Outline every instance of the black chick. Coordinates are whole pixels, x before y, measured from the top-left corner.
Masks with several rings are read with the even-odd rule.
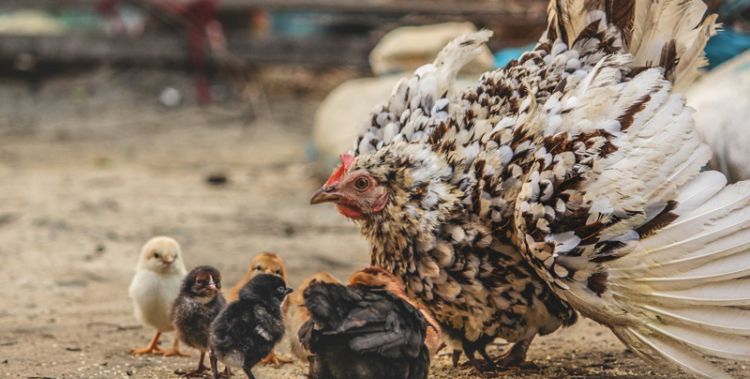
[[[426,322],[419,310],[380,286],[355,285],[350,287],[336,284],[318,282],[311,285],[304,291],[304,302],[312,317],[300,328],[299,337],[304,346],[315,355],[311,357],[310,376],[313,379],[427,379],[430,359],[428,349],[425,344]]]
[[[274,347],[282,338],[285,330],[280,307],[284,297],[292,291],[280,276],[269,274],[258,274],[245,285],[240,292],[238,300],[229,304],[213,323],[210,342],[212,359],[218,359],[228,366],[241,367],[250,379],[254,379],[251,369],[259,361],[271,352]],[[212,366],[214,379],[218,378],[218,370]]]
[[[198,266],[187,275],[182,284],[179,295],[175,301],[172,308],[171,319],[178,337],[183,343],[200,351],[200,356],[197,369],[179,373],[186,377],[202,376],[207,367],[204,363],[205,354],[209,349],[209,339],[212,322],[225,307],[226,302],[221,292],[221,276],[218,270],[210,266]],[[216,364],[212,361],[212,365]]]

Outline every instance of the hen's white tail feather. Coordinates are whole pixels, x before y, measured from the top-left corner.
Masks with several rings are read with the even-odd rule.
[[[713,332],[707,333],[705,327],[694,325],[692,328],[679,325],[667,324],[663,324],[657,325],[650,322],[647,327],[659,334],[688,345],[708,355],[729,359],[742,360],[746,360],[750,359],[750,338],[743,336],[737,336]]]
[[[630,346],[637,347],[637,343],[641,344],[641,348],[635,348],[635,351],[642,357],[647,360],[658,363],[658,361],[645,350],[649,349],[673,363],[703,377],[715,379],[732,379],[729,375],[710,364],[700,355],[692,351],[684,349],[682,345],[670,340],[666,340],[657,336],[642,334],[632,328],[614,328],[615,334]]]
[[[672,308],[662,306],[646,305],[638,306],[642,312],[649,312],[663,319],[670,319],[679,323],[692,325],[722,333],[726,333],[745,336],[750,336],[750,316],[747,311],[728,307],[709,307],[703,306]]]
[[[676,219],[651,235],[631,244],[632,251],[623,257],[609,262],[609,283],[613,300],[623,306],[633,318],[623,326],[613,325],[615,333],[641,355],[657,354],[699,375],[712,378],[727,377],[708,362],[706,356],[750,362],[750,182],[742,182],[724,187],[726,181],[722,174],[712,172],[697,173],[694,178],[678,188],[674,198],[678,203],[672,211]]]

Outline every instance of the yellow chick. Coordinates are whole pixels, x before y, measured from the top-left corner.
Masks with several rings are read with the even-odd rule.
[[[133,279],[129,288],[129,295],[133,302],[135,318],[145,326],[153,328],[157,331],[147,347],[132,349],[131,353],[136,355],[149,354],[161,354],[165,356],[189,356],[179,351],[179,340],[175,337],[173,348],[165,351],[159,348],[158,344],[161,334],[174,329],[170,317],[172,306],[179,293],[182,281],[186,275],[186,271],[179,244],[172,238],[160,236],[152,238],[143,246]]]

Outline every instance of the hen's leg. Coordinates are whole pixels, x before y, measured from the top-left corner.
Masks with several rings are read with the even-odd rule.
[[[455,349],[454,349],[452,353],[452,364],[454,368],[457,367],[458,367],[458,363],[460,359],[462,352],[461,350]]]
[[[147,346],[143,348],[139,348],[131,349],[130,353],[134,355],[155,354],[163,354],[163,352],[158,346],[159,339],[161,335],[161,331],[157,331],[153,337],[151,341]]]
[[[487,369],[484,367],[476,360],[475,355],[476,348],[475,344],[467,342],[463,342],[463,351],[467,358],[470,364],[477,370],[478,374],[485,378],[487,377],[486,373]]]
[[[492,359],[489,355],[486,350],[486,345],[479,347],[478,351],[482,357],[485,361],[485,365],[488,370],[491,371],[497,371],[497,367]]]
[[[509,351],[494,360],[494,363],[501,367],[505,367],[518,366],[522,364],[526,361],[526,355],[529,347],[535,336],[522,340],[516,343],[511,347]]]

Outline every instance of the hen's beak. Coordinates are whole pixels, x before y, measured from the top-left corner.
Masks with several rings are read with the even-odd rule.
[[[323,187],[318,190],[312,197],[310,201],[311,205],[327,202],[335,202],[342,198],[340,194],[336,192],[336,188],[333,186],[329,187]]]

